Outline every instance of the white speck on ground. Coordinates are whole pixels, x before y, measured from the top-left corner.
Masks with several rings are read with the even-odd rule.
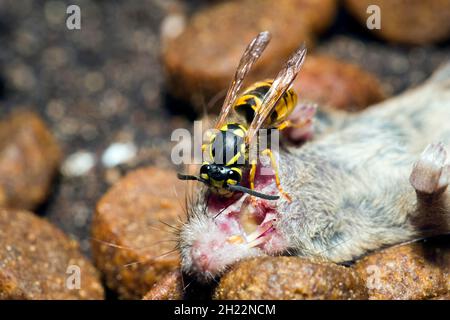
[[[77,151],[66,158],[62,166],[61,171],[63,175],[68,176],[81,176],[87,173],[95,166],[96,160],[93,154],[89,152],[85,151]]]
[[[127,143],[114,143],[109,146],[104,152],[102,156],[102,163],[105,167],[110,168],[114,167],[120,164],[127,162],[136,156],[137,150],[136,146],[133,143],[129,142]]]
[[[160,29],[162,39],[173,39],[175,38],[182,33],[185,28],[186,24],[186,17],[180,14],[173,14],[169,15],[162,21]]]

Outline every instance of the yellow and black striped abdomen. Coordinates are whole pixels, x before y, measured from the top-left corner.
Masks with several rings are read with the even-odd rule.
[[[249,125],[253,119],[255,114],[260,107],[265,95],[269,90],[274,80],[267,80],[265,81],[257,82],[244,91],[237,100],[233,108],[236,112],[244,117]],[[297,95],[293,89],[289,89],[284,94],[275,107],[268,119],[265,127],[275,127],[285,120],[293,110],[297,103]]]

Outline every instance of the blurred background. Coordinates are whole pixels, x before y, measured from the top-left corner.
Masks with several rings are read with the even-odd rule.
[[[450,57],[450,2],[445,0],[419,1],[364,1],[299,0],[281,1],[192,1],[160,0],[122,1],[0,0],[0,121],[0,131],[13,123],[7,119],[13,110],[30,110],[43,119],[47,130],[54,136],[61,150],[57,167],[61,171],[47,187],[49,196],[26,206],[45,216],[80,242],[83,252],[89,254],[89,224],[95,204],[104,192],[128,170],[149,164],[170,168],[171,132],[180,127],[190,128],[192,120],[201,115],[206,107],[216,105],[233,73],[239,57],[249,39],[265,28],[273,32],[273,43],[251,79],[261,78],[273,74],[291,51],[303,41],[307,42],[312,58],[305,74],[305,83],[299,87],[309,99],[352,112],[421,83],[442,63]],[[369,31],[365,23],[370,14],[365,11],[371,3],[378,3],[381,9],[381,30]],[[81,8],[81,30],[68,30],[66,9],[72,3]],[[0,134],[0,149],[11,136]],[[52,158],[53,149],[44,151],[44,158]],[[33,150],[22,155],[32,162]],[[16,192],[31,192],[26,187]],[[217,110],[212,107],[206,112]]]

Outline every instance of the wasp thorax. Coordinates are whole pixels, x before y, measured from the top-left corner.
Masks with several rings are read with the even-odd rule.
[[[242,125],[236,124],[227,124],[220,129],[217,134],[213,136],[209,145],[209,154],[211,161],[215,164],[228,166],[235,165],[245,165],[245,140],[244,142],[245,129]]]

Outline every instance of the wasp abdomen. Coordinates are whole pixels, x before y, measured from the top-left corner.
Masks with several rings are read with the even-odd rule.
[[[245,118],[247,123],[251,123],[255,115],[261,106],[263,100],[270,88],[273,82],[271,79],[270,80],[258,82],[247,88],[237,100],[234,106],[234,110]],[[275,126],[284,120],[292,111],[296,105],[297,101],[297,96],[293,90],[289,89],[284,94],[272,112],[267,121],[269,126]]]

